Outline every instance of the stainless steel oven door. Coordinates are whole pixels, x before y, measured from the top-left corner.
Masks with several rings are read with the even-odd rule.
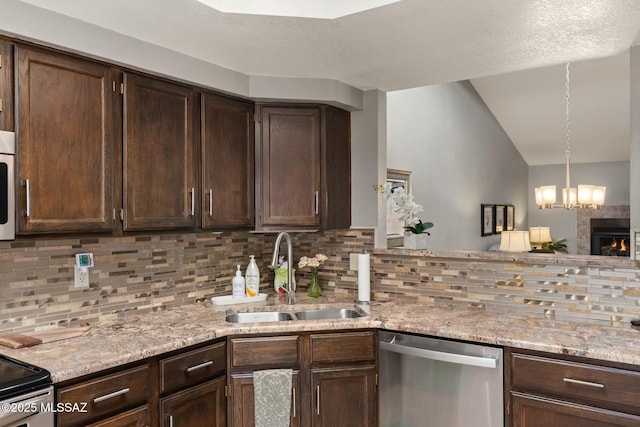
[[[15,188],[14,183],[15,175],[15,137],[13,132],[0,131],[0,240],[15,240]]]
[[[47,387],[47,388],[32,392],[0,402],[0,427],[54,427],[54,408],[53,387]]]

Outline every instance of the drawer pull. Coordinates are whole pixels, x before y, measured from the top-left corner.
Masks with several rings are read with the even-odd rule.
[[[605,387],[604,384],[591,382],[583,381],[565,377],[563,380],[566,383],[574,384],[591,387],[603,389]]]
[[[130,390],[129,388],[125,388],[120,390],[98,397],[94,398],[93,401],[94,403],[98,403],[115,397],[123,395],[129,392]]]
[[[186,369],[186,372],[190,373],[191,372],[210,366],[214,364],[214,362],[210,360],[210,361],[205,362],[197,365],[192,366]]]

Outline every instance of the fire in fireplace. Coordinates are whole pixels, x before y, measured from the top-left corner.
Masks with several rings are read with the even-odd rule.
[[[591,218],[591,255],[616,256],[620,256],[629,257],[630,222],[630,218]]]

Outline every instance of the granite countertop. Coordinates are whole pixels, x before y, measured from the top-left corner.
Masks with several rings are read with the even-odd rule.
[[[239,325],[226,322],[223,317],[230,311],[268,311],[276,308],[280,311],[296,311],[300,309],[354,306],[354,301],[324,296],[314,300],[298,294],[296,305],[286,305],[271,294],[265,302],[227,306],[214,306],[210,303],[197,304],[141,315],[129,315],[125,320],[97,322],[85,336],[19,349],[0,348],[0,353],[47,369],[51,372],[54,382],[60,382],[225,336],[256,333],[277,333],[320,330],[342,330],[364,328],[379,328],[534,350],[640,365],[640,331],[627,324],[612,325],[605,322],[553,320],[516,311],[438,304],[412,304],[404,302],[373,302],[359,306],[370,313],[369,317],[337,320],[305,320]]]

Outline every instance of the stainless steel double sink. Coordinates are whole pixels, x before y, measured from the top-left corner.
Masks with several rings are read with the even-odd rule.
[[[305,320],[321,320],[350,319],[368,317],[368,314],[358,308],[325,308],[323,309],[310,309],[290,312],[280,311],[244,312],[231,313],[226,315],[225,321],[232,323],[251,323],[274,322]]]

